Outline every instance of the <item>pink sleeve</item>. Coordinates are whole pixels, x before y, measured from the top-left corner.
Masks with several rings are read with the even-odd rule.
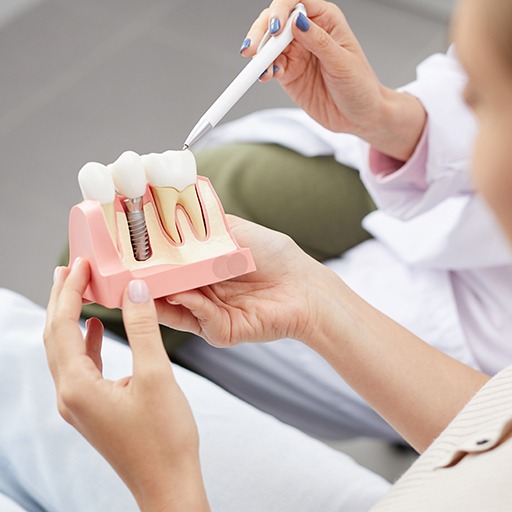
[[[426,179],[426,165],[428,153],[428,121],[426,126],[411,158],[405,163],[388,156],[372,148],[369,151],[369,169],[372,176],[375,181],[380,184],[406,184],[415,186],[419,189],[424,190],[428,187]]]

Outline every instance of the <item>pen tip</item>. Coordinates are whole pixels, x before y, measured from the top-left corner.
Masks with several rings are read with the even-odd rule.
[[[184,144],[182,150],[188,150],[189,148],[190,147],[186,144]]]

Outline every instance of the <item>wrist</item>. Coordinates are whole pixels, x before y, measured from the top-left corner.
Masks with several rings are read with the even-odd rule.
[[[210,510],[202,477],[199,461],[182,466],[180,469],[173,468],[171,472],[154,468],[154,474],[136,487],[131,489],[134,496],[142,512],[180,512],[184,510],[193,510],[197,512],[209,512]]]
[[[390,89],[382,86],[380,95],[381,99],[379,105],[375,110],[375,117],[357,135],[368,143],[376,150],[399,161],[405,162],[412,156],[424,130],[428,115],[419,99],[407,93]]]
[[[328,347],[335,340],[346,339],[354,319],[350,313],[350,296],[358,297],[334,272],[324,265],[318,263],[314,269],[308,274],[311,279],[307,280],[312,284],[308,288],[308,313],[302,330],[295,338],[321,354],[325,354]]]

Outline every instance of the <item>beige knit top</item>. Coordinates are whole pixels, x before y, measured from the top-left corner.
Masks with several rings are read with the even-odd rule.
[[[512,365],[491,379],[475,396],[445,430],[392,488],[389,492],[370,512],[512,512]]]

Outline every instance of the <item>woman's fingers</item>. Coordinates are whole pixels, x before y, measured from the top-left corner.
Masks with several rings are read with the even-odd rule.
[[[269,7],[267,16],[268,20],[268,29],[271,35],[277,35],[281,32],[297,2],[293,0],[274,0]]]
[[[54,359],[53,363],[61,367],[72,365],[76,357],[85,353],[83,338],[78,323],[81,311],[82,301],[82,296],[89,283],[90,275],[89,265],[84,259],[78,259],[73,265],[70,271],[62,268],[59,272],[51,294],[44,339],[49,351],[49,355]]]
[[[168,297],[168,302],[171,304],[178,304],[187,309],[194,317],[201,326],[210,322],[215,318],[218,313],[218,307],[199,290],[192,290],[194,291],[185,292],[173,295]]]
[[[286,23],[292,11],[297,4],[297,0],[275,0],[268,8],[264,9],[252,25],[245,38],[240,49],[240,53],[246,57],[253,57],[256,53],[259,45],[265,34],[268,30],[272,36],[280,34]]]
[[[246,37],[241,46],[240,51],[245,57],[251,57],[255,55],[258,47],[264,35],[268,30],[272,36],[280,34],[286,23],[291,13],[297,4],[297,0],[274,0],[269,7],[263,10],[251,27]],[[323,0],[304,0],[301,2],[305,7],[309,17],[316,17],[322,15],[332,7],[330,3]],[[304,23],[304,17],[302,17],[300,23]]]
[[[193,290],[172,295],[167,297],[167,301],[170,305],[171,310],[179,307],[183,316],[178,318],[178,312],[163,314],[168,317],[164,319],[165,324],[171,327],[197,334],[205,338],[209,342],[214,343],[220,340],[224,343],[229,342],[227,338],[231,328],[231,321],[224,309],[217,304],[214,298],[206,296],[209,290],[213,296],[214,294],[208,286],[201,290]],[[171,323],[174,319],[176,323]],[[193,329],[187,328],[191,326]]]
[[[156,374],[160,376],[164,372],[172,375],[171,366],[162,341],[155,305],[150,295],[147,284],[142,280],[133,280],[129,284],[123,298],[123,321],[133,356],[133,372],[134,378],[146,378]]]
[[[201,330],[201,326],[202,322],[207,321],[207,315],[205,312],[208,300],[204,296],[200,290],[192,290],[179,293],[166,297],[167,304],[164,321],[167,326],[180,330],[191,332],[195,334],[199,334]]]
[[[279,79],[282,75],[283,77],[286,67],[287,59],[285,55],[281,54],[282,55],[278,56],[274,62],[273,69],[273,74],[274,78]]]
[[[201,328],[197,319],[188,309],[184,307],[178,302],[171,298],[167,297],[155,301],[159,321],[162,325],[182,331],[200,335]]]
[[[255,21],[248,32],[246,37],[243,42],[240,52],[244,57],[253,57],[256,53],[259,45],[268,28],[268,9],[265,9]]]
[[[325,68],[333,68],[339,64],[340,54],[343,50],[340,46],[339,42],[334,40],[332,36],[322,28],[301,14],[297,19],[292,29],[295,38],[300,44],[320,61]]]
[[[54,312],[56,303],[65,280],[70,271],[67,267],[59,266],[55,268],[53,278],[53,285],[51,289],[49,300],[47,308],[47,317],[52,317]]]

